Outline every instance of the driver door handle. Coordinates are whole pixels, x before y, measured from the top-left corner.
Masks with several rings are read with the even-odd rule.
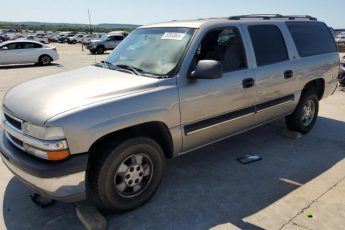
[[[287,79],[294,77],[292,76],[294,75],[292,70],[286,70],[284,73],[284,78]]]
[[[254,86],[255,85],[255,81],[254,78],[247,78],[242,81],[243,88],[250,88]]]

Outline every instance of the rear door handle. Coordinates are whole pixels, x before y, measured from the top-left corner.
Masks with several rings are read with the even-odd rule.
[[[292,76],[294,75],[292,70],[286,70],[284,73],[284,78],[287,79],[294,77]]]
[[[249,88],[254,86],[255,85],[255,81],[254,78],[247,78],[242,81],[243,88]]]

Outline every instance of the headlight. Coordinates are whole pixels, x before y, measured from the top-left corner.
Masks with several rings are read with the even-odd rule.
[[[27,144],[24,144],[24,148],[26,152],[30,153],[30,154],[45,160],[57,161],[65,159],[70,156],[70,153],[68,149],[63,150],[59,151],[48,151],[39,149],[34,147]]]
[[[64,133],[61,127],[43,127],[24,122],[22,126],[22,129],[24,133],[30,136],[43,140],[58,140],[65,139]]]

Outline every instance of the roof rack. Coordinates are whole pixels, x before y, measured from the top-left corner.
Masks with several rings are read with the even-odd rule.
[[[302,19],[313,20],[317,20],[317,18],[307,15],[290,15],[272,14],[250,14],[252,15],[247,15],[231,16],[227,19],[232,20],[251,19],[261,19],[265,20],[276,19],[282,19],[291,20]]]

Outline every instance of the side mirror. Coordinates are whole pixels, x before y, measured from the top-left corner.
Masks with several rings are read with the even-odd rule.
[[[192,70],[190,77],[193,79],[214,79],[221,78],[223,75],[223,68],[220,62],[219,61],[211,60],[200,60],[197,64],[194,70],[193,72]]]
[[[2,47],[1,50],[4,51],[8,50],[8,47]]]

